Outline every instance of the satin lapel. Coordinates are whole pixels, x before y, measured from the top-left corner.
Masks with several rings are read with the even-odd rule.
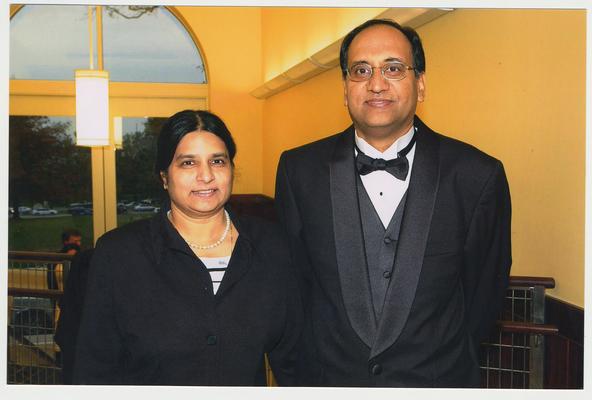
[[[339,137],[330,165],[330,185],[336,255],[342,294],[345,307],[351,325],[362,341],[371,347],[375,337],[376,325],[367,270],[356,184],[353,143],[354,128],[350,127]]]
[[[420,275],[439,182],[439,158],[437,137],[417,117],[415,123],[418,128],[414,161],[399,238],[395,263],[391,283],[387,290],[381,318],[378,325],[377,338],[371,350],[370,358],[374,357],[388,348],[396,341],[407,321],[412,303],[414,299]]]

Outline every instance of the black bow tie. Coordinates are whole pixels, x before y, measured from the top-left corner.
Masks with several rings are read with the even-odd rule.
[[[409,168],[409,164],[406,156],[415,143],[416,137],[416,133],[414,133],[411,141],[406,147],[397,153],[397,158],[388,161],[381,158],[373,158],[366,155],[355,145],[357,151],[356,162],[356,167],[360,175],[365,175],[378,170],[384,170],[400,180],[405,180],[407,176]]]

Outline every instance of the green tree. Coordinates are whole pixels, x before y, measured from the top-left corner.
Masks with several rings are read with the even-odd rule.
[[[9,194],[10,204],[16,208],[20,205],[30,205],[34,203],[46,201],[53,205],[61,205],[79,199],[89,199],[91,195],[90,154],[89,149],[77,147],[71,134],[71,122],[65,121],[57,121],[45,116],[11,116],[9,120]]]
[[[163,194],[161,185],[154,170],[156,154],[156,145],[158,134],[165,120],[164,118],[148,118],[143,124],[142,128],[136,129],[134,132],[124,133],[122,149],[118,151],[116,156],[117,170],[117,190],[119,199],[127,201],[137,201],[148,198],[155,199],[161,199]]]

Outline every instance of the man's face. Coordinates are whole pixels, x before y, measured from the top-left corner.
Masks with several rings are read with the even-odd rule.
[[[380,69],[386,62],[399,61],[414,68],[411,45],[405,36],[395,28],[385,25],[375,25],[364,30],[356,36],[349,47],[348,56],[348,68],[362,62],[374,67],[373,74],[369,81],[355,82],[346,77],[344,83],[345,103],[359,135],[367,139],[399,138],[412,127],[417,101],[423,101],[424,95],[424,78],[422,73],[417,79],[413,70],[409,70],[404,78],[398,81],[385,79],[382,75]]]
[[[81,246],[81,236],[71,236],[63,243],[64,245],[71,244],[76,244],[79,246]]]

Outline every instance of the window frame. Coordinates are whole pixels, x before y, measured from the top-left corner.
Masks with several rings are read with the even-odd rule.
[[[135,117],[167,117],[182,109],[209,109],[210,88],[207,82],[202,84],[184,83],[109,82],[109,102],[110,134],[113,138],[113,125],[114,117],[130,118]],[[74,71],[72,71],[72,80],[28,80],[10,79],[9,84],[9,116],[75,116],[75,90]],[[95,241],[106,232],[117,227],[117,208],[115,148],[112,140],[111,145],[91,148],[92,199],[93,205],[93,236]],[[207,60],[200,44],[190,26],[173,6],[162,6],[177,19],[193,41],[202,59],[206,80],[210,77]],[[12,19],[25,5],[10,5],[10,18]]]

